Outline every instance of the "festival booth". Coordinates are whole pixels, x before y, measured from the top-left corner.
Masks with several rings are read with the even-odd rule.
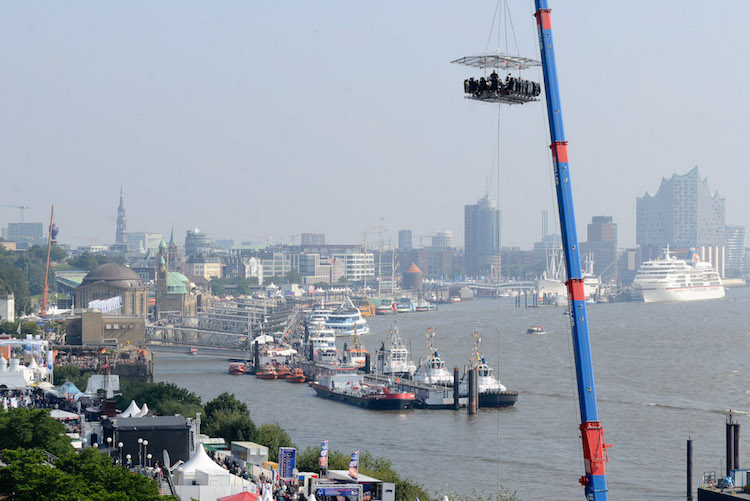
[[[359,473],[356,479],[351,477],[348,470],[327,470],[325,478],[317,480],[314,484],[313,491],[319,501],[338,495],[332,494],[333,490],[325,490],[318,493],[318,489],[335,489],[339,487],[349,489],[352,485],[361,487],[361,497],[357,498],[353,498],[346,494],[338,494],[347,497],[349,500],[356,499],[359,501],[395,501],[395,485],[392,483],[387,483],[375,478]]]
[[[247,491],[257,494],[257,487],[251,482],[233,474],[216,463],[207,455],[202,445],[198,445],[196,451],[189,460],[173,469],[175,490],[178,497],[182,499],[195,499],[199,501],[213,501],[219,498],[241,493]]]

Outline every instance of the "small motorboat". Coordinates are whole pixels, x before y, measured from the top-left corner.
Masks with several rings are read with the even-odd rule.
[[[229,364],[229,374],[236,375],[241,375],[245,373],[245,364],[241,362],[234,362]]]
[[[291,383],[304,383],[306,380],[302,369],[298,368],[294,368],[296,369],[292,369],[289,375],[286,380]]]
[[[188,354],[193,355],[193,356],[198,355],[198,351],[196,347],[191,347],[188,352]]]
[[[278,375],[275,368],[271,365],[265,365],[256,373],[256,377],[262,379],[266,379],[273,380],[277,379]]]
[[[527,330],[527,334],[546,334],[542,326],[530,326]]]

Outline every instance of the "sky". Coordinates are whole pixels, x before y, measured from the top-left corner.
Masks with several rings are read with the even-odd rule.
[[[174,232],[181,241],[186,230],[197,227],[217,239],[291,243],[302,232],[325,232],[328,243],[360,243],[365,228],[382,224],[394,237],[399,229],[411,229],[416,237],[451,228],[456,243],[462,246],[464,207],[490,192],[502,209],[502,245],[528,247],[541,237],[541,210],[555,210],[547,123],[542,102],[507,108],[463,99],[463,79],[481,72],[449,63],[457,57],[498,50],[539,58],[532,2],[507,0],[509,13],[489,32],[497,2],[410,1],[248,2],[243,1],[5,2],[0,17],[0,144],[2,204],[29,206],[26,221],[48,221],[50,204],[54,203],[60,242],[78,245],[113,243],[120,186],[125,192],[128,231]],[[635,198],[658,189],[661,179],[696,167],[726,201],[726,223],[750,226],[746,151],[750,39],[743,35],[750,2],[647,1],[609,2],[551,0],[552,20],[579,238],[585,240],[586,223],[595,215],[612,215],[619,226],[619,246],[635,245]],[[19,210],[0,206],[0,225],[18,221]],[[532,69],[521,76],[540,82],[542,70]],[[500,125],[499,170],[497,163],[498,117]]]

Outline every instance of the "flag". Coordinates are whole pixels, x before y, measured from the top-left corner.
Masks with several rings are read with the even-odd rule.
[[[326,440],[322,442],[321,447],[319,458],[319,466],[323,469],[327,469],[328,465],[328,441]]]
[[[100,351],[101,355],[102,354],[106,353],[106,348],[102,348]]]
[[[349,476],[356,480],[358,477],[358,466],[359,458],[358,460],[359,451],[357,450],[351,454],[351,457],[349,467]]]

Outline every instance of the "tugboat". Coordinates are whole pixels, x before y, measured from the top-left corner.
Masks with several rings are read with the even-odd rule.
[[[286,378],[287,382],[292,383],[304,383],[306,379],[304,375],[303,370],[299,368],[295,368],[291,370],[290,375]]]
[[[415,401],[415,394],[411,392],[395,392],[390,390],[388,386],[364,382],[362,374],[337,374],[320,376],[318,380],[308,384],[316,391],[317,396],[339,401],[364,408],[376,410],[401,410],[411,408]]]
[[[359,336],[355,327],[352,336],[351,334],[352,348],[347,348],[346,344],[344,345],[343,358],[343,365],[357,368],[364,367],[366,364],[368,351],[359,343]]]
[[[427,329],[427,343],[428,353],[426,357],[421,360],[418,368],[411,378],[416,381],[427,384],[440,385],[453,385],[453,375],[446,368],[445,362],[441,359],[437,350],[432,343],[435,336],[435,330],[431,327]]]
[[[273,380],[277,379],[278,375],[275,368],[271,365],[265,365],[256,373],[256,377],[262,379],[266,379]]]
[[[399,333],[398,325],[394,323],[380,349],[377,353],[376,369],[376,373],[389,376],[411,377],[416,370],[416,366],[412,360],[409,360],[409,353],[405,346]]]
[[[493,369],[489,367],[481,353],[481,338],[477,332],[474,333],[475,341],[474,351],[468,365],[467,365],[459,386],[459,394],[463,396],[468,396],[468,371],[477,368],[477,380],[479,407],[492,408],[513,406],[518,399],[518,392],[509,390],[495,378]]]

